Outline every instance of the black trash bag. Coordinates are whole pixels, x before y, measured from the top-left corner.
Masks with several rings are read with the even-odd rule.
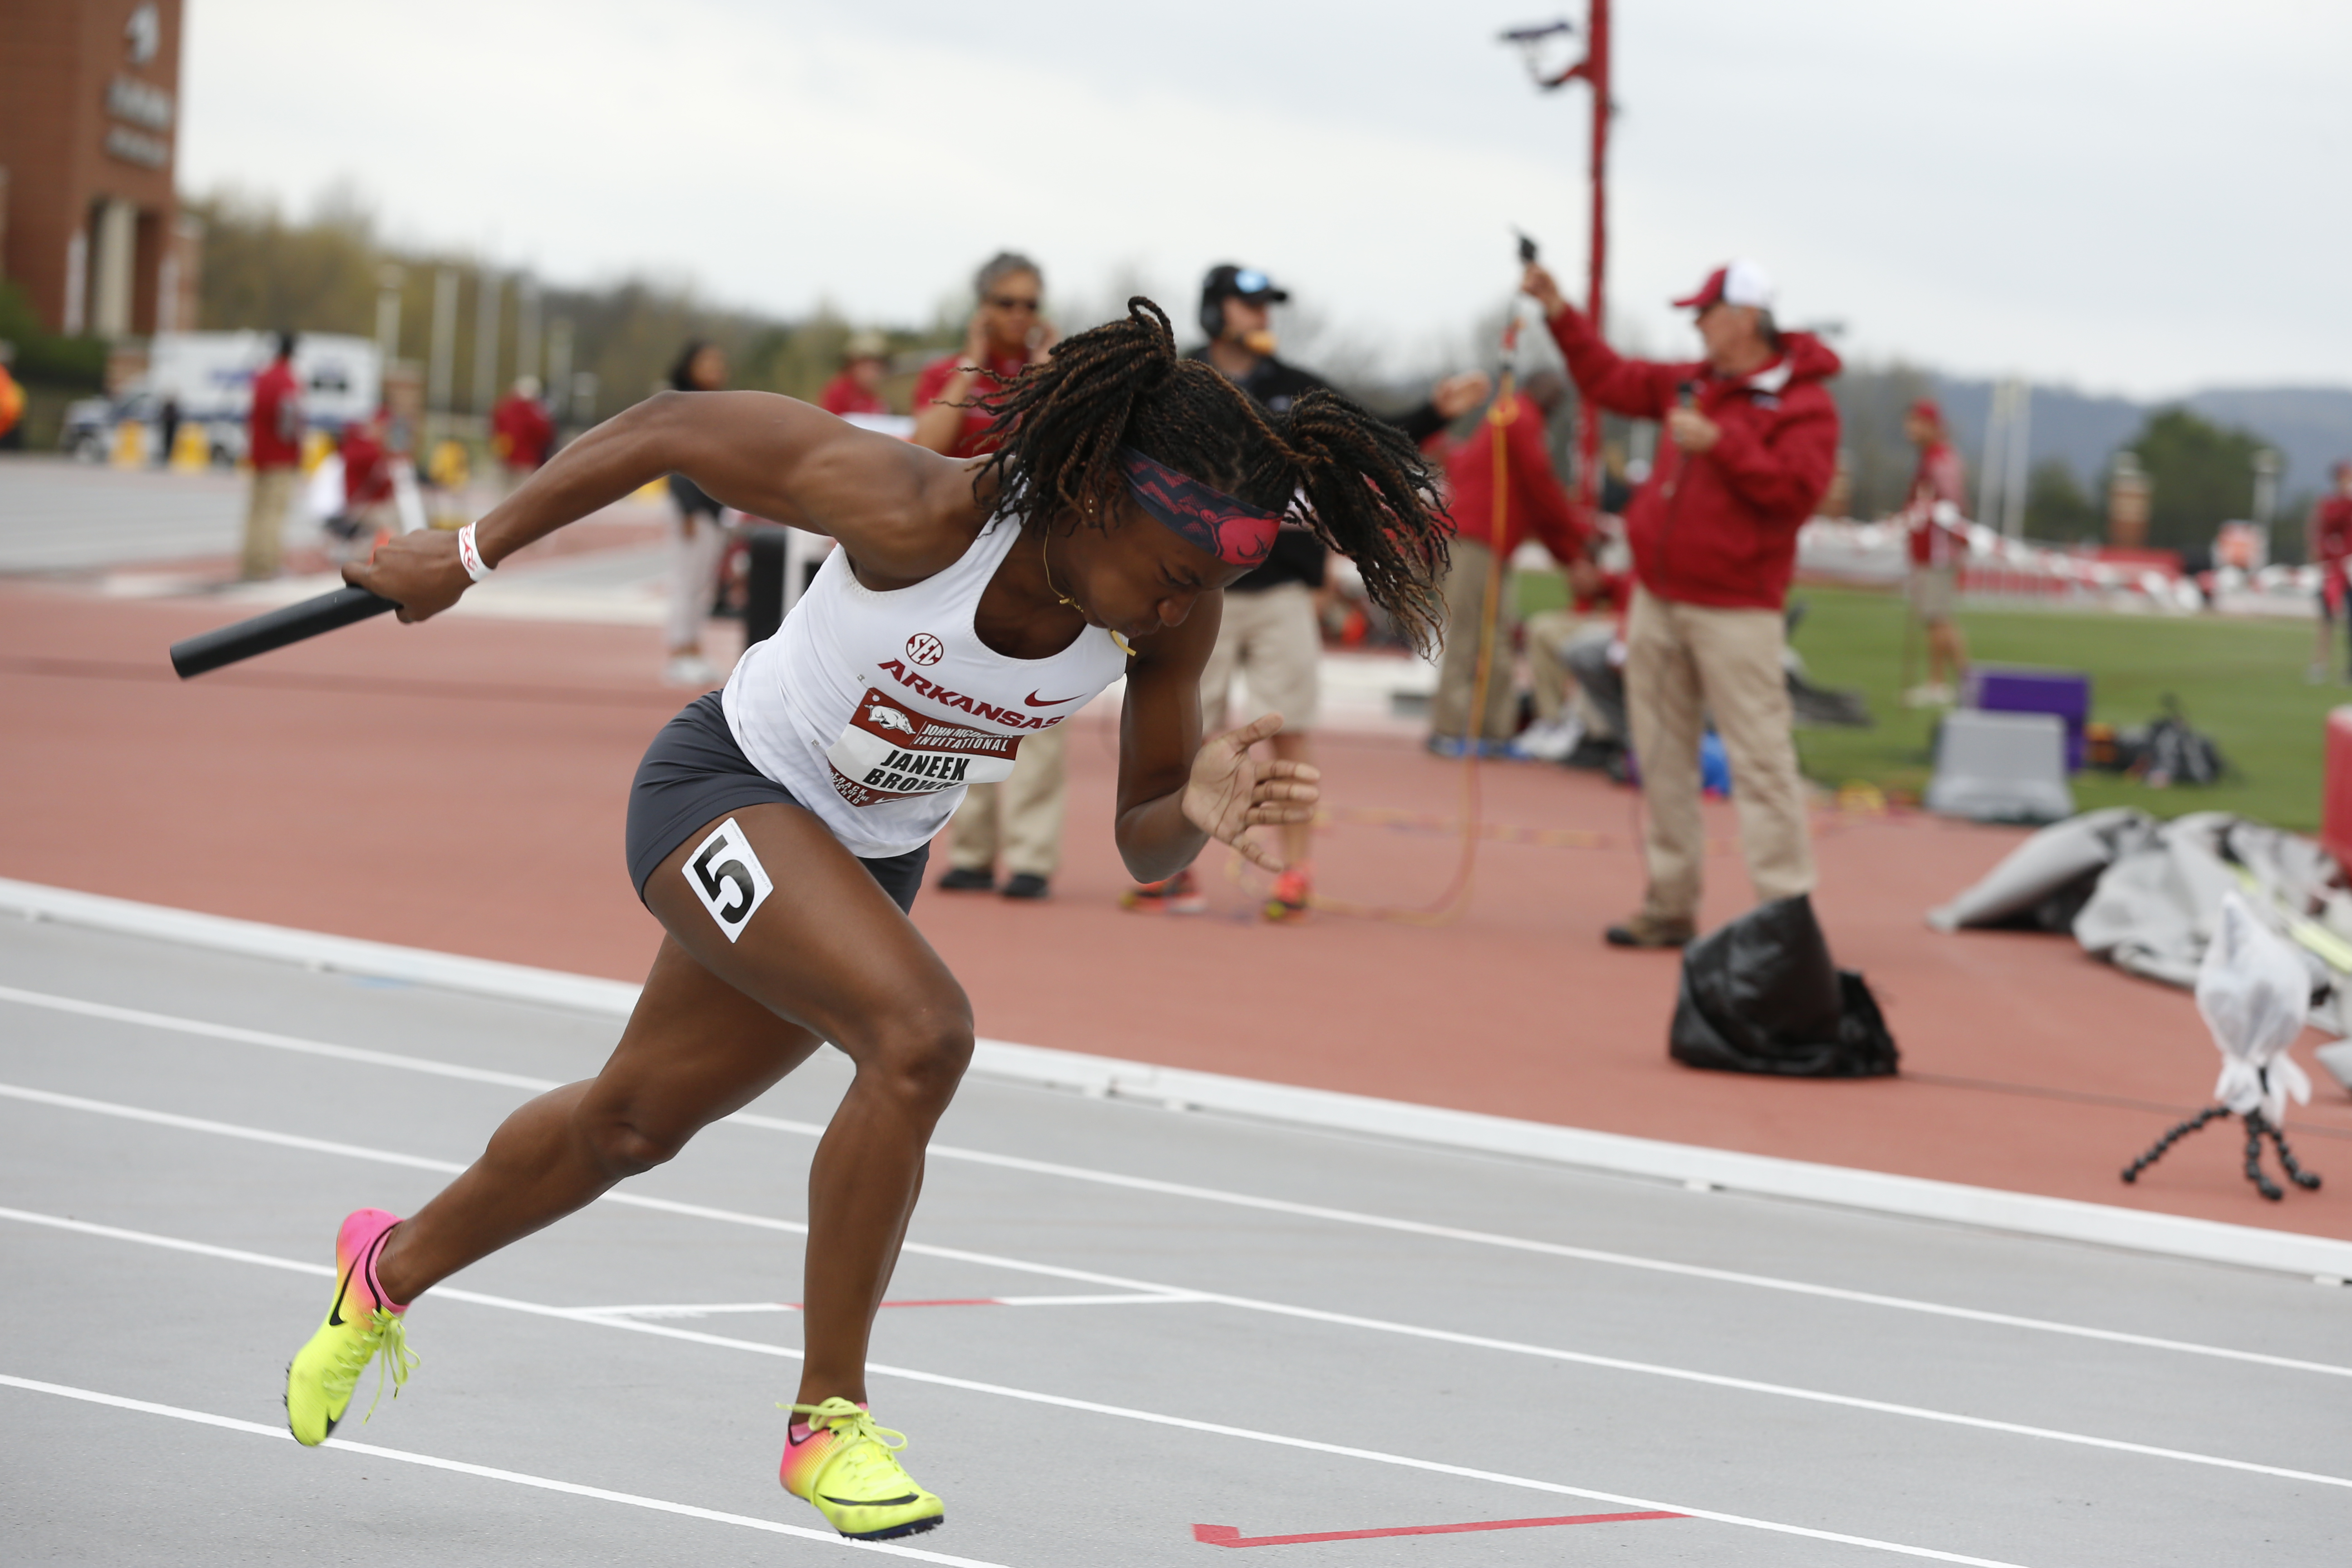
[[[1863,976],[1835,968],[1808,897],[1801,895],[1764,904],[1690,945],[1684,955],[1678,1000],[1669,1034],[1669,1056],[1692,1068],[1800,1077],[1850,1078],[1892,1075],[1897,1070],[1897,1049]]]

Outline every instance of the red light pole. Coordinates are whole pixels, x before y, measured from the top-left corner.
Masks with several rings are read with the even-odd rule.
[[[1505,40],[1520,46],[1532,79],[1543,90],[1554,90],[1575,79],[1588,83],[1593,99],[1590,159],[1591,225],[1587,311],[1597,331],[1603,326],[1606,245],[1606,153],[1612,110],[1610,89],[1610,0],[1589,0],[1585,58],[1557,71],[1547,70],[1537,59],[1543,40],[1573,32],[1573,26],[1564,20],[1545,26],[1514,30],[1504,35]],[[1579,489],[1587,507],[1597,513],[1601,491],[1601,412],[1590,399],[1580,398]]]

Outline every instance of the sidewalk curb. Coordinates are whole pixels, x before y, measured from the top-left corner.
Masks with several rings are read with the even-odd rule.
[[[1244,1115],[1277,1121],[2058,1239],[2338,1280],[2352,1279],[2352,1241],[1653,1140],[985,1039],[979,1042],[972,1070],[1003,1079]],[[329,970],[404,982],[625,1019],[639,994],[634,984],[286,928],[0,879],[0,912]]]

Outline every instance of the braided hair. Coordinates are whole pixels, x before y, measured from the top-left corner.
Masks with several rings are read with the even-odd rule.
[[[1066,517],[1103,528],[1129,493],[1119,450],[1127,446],[1204,484],[1308,528],[1328,547],[1354,560],[1370,596],[1420,648],[1439,641],[1442,615],[1436,583],[1445,568],[1448,532],[1431,469],[1409,437],[1335,391],[1311,390],[1281,414],[1266,410],[1211,364],[1178,356],[1168,317],[1152,300],[1130,298],[1126,318],[1073,335],[1002,391],[983,399],[1002,440],[981,473],[997,478],[1002,506],[1043,527]]]

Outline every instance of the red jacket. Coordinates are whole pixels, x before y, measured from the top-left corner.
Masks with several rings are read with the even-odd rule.
[[[1546,445],[1544,414],[1531,399],[1517,394],[1504,428],[1507,482],[1504,534],[1496,552],[1506,561],[1532,531],[1557,559],[1564,562],[1584,552],[1590,530],[1577,514],[1556,473]],[[1494,525],[1494,424],[1486,418],[1473,435],[1446,447],[1443,460],[1448,485],[1451,519],[1458,537],[1495,548]]]
[[[859,384],[846,369],[833,377],[821,391],[818,403],[824,410],[836,416],[888,414],[889,410],[886,401]]]
[[[303,426],[299,384],[289,362],[278,359],[255,376],[249,421],[249,458],[256,469],[290,468],[299,464]]]
[[[2324,498],[2315,508],[2312,520],[2310,553],[2314,561],[2340,570],[2348,557],[2352,557],[2352,498],[2339,494]]]
[[[1626,510],[1628,539],[1640,584],[1663,598],[1714,607],[1780,609],[1793,574],[1797,533],[1833,478],[1840,419],[1823,382],[1842,369],[1837,355],[1811,333],[1784,332],[1782,354],[1764,369],[1743,377],[1720,376],[1703,362],[1674,363],[1623,359],[1608,347],[1580,312],[1566,307],[1549,322],[1580,389],[1604,407],[1627,416],[1663,421],[1686,383],[1695,385],[1697,410],[1721,426],[1721,438],[1710,452],[1685,457],[1662,436],[1657,462]]]
[[[1903,516],[1907,525],[1910,561],[1918,565],[1951,563],[1966,552],[1966,533],[1960,527],[1939,524],[1933,514],[1938,502],[1948,502],[1964,515],[1967,508],[1964,471],[1958,456],[1947,442],[1938,441],[1922,451]]]
[[[512,467],[535,469],[545,462],[554,434],[552,420],[540,401],[511,393],[495,406],[491,416],[492,446],[501,461]]]
[[[383,501],[392,497],[394,482],[380,422],[373,419],[354,421],[345,427],[338,448],[343,464],[343,480],[346,510],[355,510]]]

